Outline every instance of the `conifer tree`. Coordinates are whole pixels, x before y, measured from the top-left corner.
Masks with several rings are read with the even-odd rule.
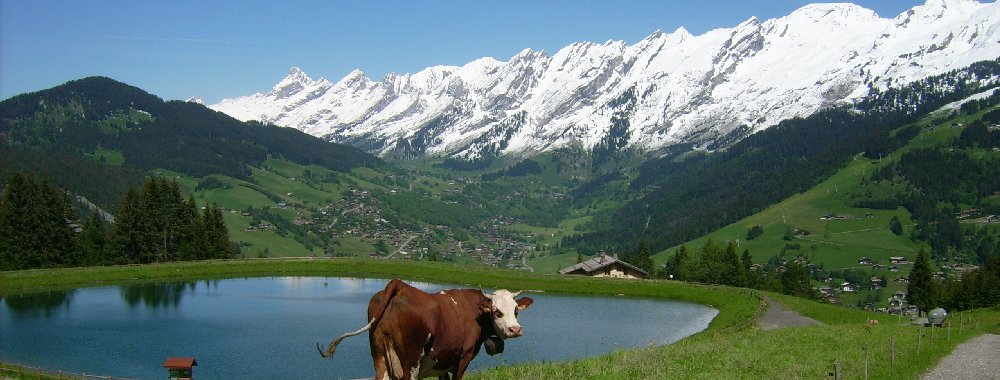
[[[196,202],[192,194],[179,208],[178,217],[179,222],[178,233],[180,242],[178,246],[178,259],[185,261],[197,260],[199,253],[199,242],[201,230],[201,219],[197,209]]]
[[[206,207],[202,217],[202,248],[203,252],[202,259],[213,259],[230,258],[234,256],[234,250],[229,241],[228,230],[227,230],[220,210],[213,203]]]
[[[69,201],[63,191],[49,184],[47,180],[36,181],[32,175],[25,176],[15,172],[5,189],[0,204],[0,268],[11,270],[72,265],[78,261],[74,255],[76,250],[72,227],[70,223],[73,219]]]
[[[737,255],[734,242],[730,241],[727,244],[720,263],[722,273],[721,274],[721,284],[735,286],[739,286],[741,281],[740,279],[741,275],[741,263],[738,255]]]
[[[143,226],[139,196],[134,188],[129,188],[119,204],[116,211],[113,239],[113,248],[115,252],[115,262],[119,264],[130,263],[141,263],[144,240],[142,236],[144,230]]]
[[[893,216],[890,222],[890,230],[897,236],[902,234],[903,232],[903,228],[899,220],[896,216]]]
[[[917,255],[912,269],[909,276],[909,283],[907,289],[907,299],[910,304],[915,305],[923,312],[929,311],[935,305],[937,289],[933,279],[931,265],[926,250],[922,248]]]
[[[108,265],[114,262],[108,253],[110,249],[109,242],[110,231],[103,219],[95,212],[83,223],[81,232],[77,236],[77,244],[80,250],[81,258],[80,266],[87,266]]]
[[[653,275],[654,266],[653,262],[651,258],[650,252],[645,240],[640,241],[637,253],[633,256],[632,260],[632,264],[646,272],[651,276]]]
[[[752,287],[753,283],[751,280],[751,268],[753,264],[751,256],[748,249],[744,249],[741,255],[740,260],[740,282],[737,286],[744,287]]]
[[[78,251],[75,245],[75,236],[71,224],[76,218],[67,195],[64,191],[50,184],[47,179],[43,177],[35,189],[39,196],[36,208],[36,216],[38,220],[38,230],[34,231],[36,235],[36,251],[40,261],[40,265],[34,267],[56,267],[77,265],[79,261]]]
[[[785,294],[814,299],[818,298],[810,282],[807,269],[803,266],[793,261],[788,263],[780,276],[781,292]]]
[[[679,280],[688,280],[686,269],[689,259],[689,254],[686,245],[683,245],[676,250],[675,254],[667,264],[666,273],[667,271],[668,276],[673,275],[672,279]]]
[[[29,195],[30,191],[28,181],[20,172],[16,172],[8,181],[0,201],[0,270],[14,270],[23,269],[26,261],[24,255],[28,252],[28,243],[31,238],[28,234],[28,217],[31,212]]]

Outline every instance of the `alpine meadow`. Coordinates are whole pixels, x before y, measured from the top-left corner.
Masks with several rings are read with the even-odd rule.
[[[1000,349],[1000,132],[1000,4],[970,0],[930,0],[889,18],[856,4],[809,4],[782,16],[694,34],[682,27],[671,33],[656,31],[640,41],[577,42],[552,52],[525,48],[506,61],[484,56],[460,66],[440,65],[374,80],[358,69],[335,81],[312,78],[295,66],[269,90],[214,102],[169,100],[102,74],[75,79],[50,88],[16,94],[0,102],[0,319],[6,323],[51,323],[88,306],[85,290],[111,291],[132,304],[118,319],[139,318],[138,298],[154,318],[225,330],[263,313],[287,313],[287,325],[265,327],[295,348],[261,341],[263,359],[239,370],[273,370],[295,379],[321,376],[282,358],[286,354],[319,367],[323,377],[356,377],[340,370],[341,360],[371,368],[367,343],[332,354],[342,338],[369,331],[375,373],[391,378],[461,378],[471,361],[470,378],[608,379],[799,378],[989,378],[1000,376],[1000,363],[970,364],[972,343],[984,353]],[[592,296],[580,310],[560,312],[555,325],[573,326],[581,313],[611,311],[607,323],[635,312],[608,309],[615,298],[707,305],[713,315],[676,342],[633,342],[559,361],[516,356],[550,305],[529,299],[561,295]],[[334,309],[349,297],[371,298],[367,317],[303,335],[302,309],[256,310],[223,320],[203,320],[189,313],[195,294],[254,302],[275,297],[252,292],[228,294],[223,281],[274,277],[299,292],[298,278],[323,278],[321,293],[283,299]],[[56,365],[21,337],[0,342],[0,378],[60,378],[96,372],[111,378],[147,376],[137,367],[163,372],[161,356],[141,362]],[[475,308],[473,347],[455,348],[456,307],[427,306],[430,297],[459,297],[450,290],[423,295],[394,281],[376,294],[334,294],[328,283],[342,281],[366,292],[363,279],[391,279],[478,289]],[[206,338],[191,347],[167,336],[150,343],[150,355],[198,356],[206,376],[247,376],[206,353],[210,347],[240,348]],[[154,42],[244,45],[242,41],[163,38]],[[413,345],[393,334],[435,325]],[[617,331],[598,327],[578,331],[612,343]],[[357,328],[332,343],[322,359],[311,346]],[[464,351],[461,365],[443,355]],[[174,283],[166,296],[149,289]],[[513,331],[500,334],[489,321]]]

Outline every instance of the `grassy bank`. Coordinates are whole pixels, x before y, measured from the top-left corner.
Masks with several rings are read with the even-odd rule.
[[[446,263],[344,258],[346,259],[263,259],[173,263],[148,265],[35,270],[0,273],[0,296],[88,287],[138,283],[247,277],[302,276],[393,278],[462,284],[472,287],[523,289],[549,292],[600,295],[620,295],[669,299],[709,305],[719,309],[720,313],[710,326],[710,330],[731,329],[752,317],[759,303],[747,290],[663,281],[637,281],[535,274],[518,271],[499,270],[482,267],[454,265]]]
[[[916,379],[928,371],[959,344],[984,333],[1000,333],[1000,310],[983,310],[952,315],[949,328],[929,328],[907,324],[907,320],[898,321],[896,316],[869,313],[775,294],[766,294],[789,308],[822,321],[824,326],[784,328],[766,331],[755,328],[725,331],[708,331],[667,346],[655,346],[620,351],[588,359],[559,363],[522,364],[490,369],[473,375],[476,379],[575,378],[599,379],[719,379],[808,378],[830,378],[838,365],[843,379],[864,379],[866,373],[870,379]],[[871,325],[865,322],[876,318],[880,323]]]
[[[391,278],[453,283],[494,288],[526,289],[553,292],[604,295],[625,295],[671,299],[711,305],[721,311],[707,330],[669,346],[653,346],[618,351],[592,358],[567,362],[512,365],[471,374],[472,378],[497,379],[556,378],[636,379],[643,378],[825,378],[838,363],[845,378],[864,378],[866,354],[870,378],[915,379],[934,365],[958,344],[986,332],[1000,333],[1000,310],[975,311],[952,316],[950,328],[931,329],[907,325],[893,316],[863,312],[775,294],[766,294],[788,307],[827,325],[763,331],[753,327],[752,320],[760,305],[755,293],[742,289],[661,281],[635,281],[544,275],[435,263],[356,259],[299,259],[295,260],[261,260],[178,263],[138,266],[44,270],[0,273],[0,296],[87,287],[150,282],[269,276],[325,276]],[[869,319],[880,319],[877,325],[865,324]]]

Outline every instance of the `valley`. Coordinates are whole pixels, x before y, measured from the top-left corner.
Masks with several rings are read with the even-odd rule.
[[[4,176],[23,167],[41,173],[63,173],[53,180],[113,212],[117,205],[96,193],[108,189],[76,178],[79,173],[50,171],[70,163],[136,181],[135,173],[125,177],[122,168],[143,168],[148,176],[174,182],[202,207],[219,207],[238,258],[349,257],[441,262],[549,273],[602,253],[617,254],[629,262],[649,261],[646,271],[654,277],[680,278],[675,256],[680,248],[695,252],[693,264],[710,249],[744,252],[743,275],[755,277],[753,288],[778,289],[777,280],[789,264],[803,267],[815,297],[844,306],[901,312],[896,293],[906,289],[909,269],[920,249],[932,251],[942,280],[982,264],[992,255],[996,206],[991,183],[968,182],[953,195],[929,217],[925,208],[919,219],[911,213],[920,198],[941,196],[921,191],[917,186],[940,186],[905,174],[913,171],[900,166],[912,152],[966,152],[985,164],[997,157],[991,137],[997,106],[990,74],[996,62],[988,61],[954,73],[935,77],[859,102],[863,114],[835,108],[801,120],[792,120],[740,142],[723,152],[707,152],[680,145],[664,156],[648,159],[641,150],[625,149],[615,152],[564,147],[527,158],[507,157],[484,163],[437,157],[383,161],[352,148],[321,142],[291,129],[236,121],[196,104],[160,101],[135,88],[123,87],[143,103],[112,98],[123,106],[88,111],[79,104],[94,103],[93,98],[78,98],[64,107],[37,108],[30,99],[86,89],[125,86],[106,79],[90,78],[58,88],[5,101],[4,111],[34,110],[31,117],[7,115],[8,141],[71,154],[52,164],[11,145]],[[954,217],[940,219],[949,206],[976,212],[962,222],[968,234],[978,234],[976,245],[962,244],[959,238],[935,239],[928,231],[939,222],[961,235]],[[189,142],[205,133],[226,136],[214,145]],[[190,152],[179,157],[157,141],[165,139]],[[918,107],[918,113],[898,114],[898,107]],[[934,84],[945,82],[962,84],[951,90]],[[308,155],[314,148],[329,152],[325,155]],[[914,103],[910,93],[921,93],[923,99]],[[76,137],[90,134],[100,137],[95,141]],[[85,114],[108,114],[92,121]],[[54,126],[72,133],[50,133]]]
[[[111,301],[124,309],[104,313],[129,325],[144,310],[150,319],[114,340],[158,346],[155,355],[195,355],[199,349],[236,353],[253,374],[266,351],[200,341],[196,332],[188,345],[162,340],[161,317],[169,315],[182,331],[232,331],[238,318],[267,320],[287,342],[258,340],[292,359],[269,377],[308,377],[332,374],[307,343],[342,312],[359,312],[385,279],[523,291],[538,299],[525,316],[525,339],[553,339],[530,328],[565,329],[552,344],[573,344],[572,328],[586,328],[603,348],[551,363],[527,350],[515,364],[498,355],[495,368],[477,367],[470,378],[919,378],[960,343],[1000,329],[1000,2],[927,0],[921,5],[884,2],[790,5],[774,1],[715,8],[700,2],[581,3],[567,19],[565,3],[532,4],[532,10],[486,3],[417,5],[322,2],[296,4],[140,4],[50,6],[42,2],[0,2],[2,31],[0,115],[0,319],[32,323],[2,340],[0,378],[39,378],[59,360],[7,363],[10,356],[54,345],[28,339],[62,312],[102,313],[77,306]],[[453,321],[479,315],[466,324],[491,356],[521,330],[508,322],[489,327],[487,317],[508,321],[535,300],[485,297],[471,290],[452,300]],[[662,328],[670,313],[625,310],[618,297],[633,305],[666,300],[698,304],[700,327],[678,341],[642,343],[643,331],[629,331],[640,343],[604,351],[632,317]],[[812,320],[808,326],[764,328],[767,308],[778,308]],[[143,349],[102,371],[156,370]],[[200,293],[191,306],[214,305],[218,320],[183,313],[179,298]],[[706,23],[690,30],[666,19],[688,6]],[[200,355],[207,373],[227,373],[225,358]],[[544,310],[566,294],[593,300],[558,310]],[[128,14],[108,23],[76,23],[95,12]],[[424,320],[427,307],[411,314],[387,314],[391,324]],[[386,291],[407,307],[436,297]],[[359,378],[371,368],[362,346],[351,359]],[[161,16],[136,25],[132,14],[156,9]],[[335,80],[311,78],[304,70],[336,74]],[[645,29],[652,18],[674,32]],[[270,74],[293,65],[271,88]],[[592,325],[573,325],[589,309]],[[461,41],[483,31],[489,42]],[[545,37],[544,49],[524,43]],[[22,20],[46,20],[44,29]],[[546,321],[531,324],[533,310]]]

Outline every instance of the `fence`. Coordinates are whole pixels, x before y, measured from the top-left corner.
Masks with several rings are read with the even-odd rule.
[[[747,290],[751,296],[758,300],[758,305],[752,317],[736,325],[728,327],[719,333],[730,333],[743,330],[744,329],[755,325],[767,309],[768,305],[766,300],[761,293],[751,290]]]
[[[980,325],[981,317],[969,315],[964,312],[949,316],[947,320],[939,324],[926,324],[921,321],[891,325],[894,329],[879,335],[882,339],[859,342],[861,355],[852,355],[845,350],[844,356],[834,361],[827,378],[838,380],[849,378],[858,378],[869,379],[870,373],[880,368],[881,375],[871,375],[877,378],[884,378],[886,370],[896,369],[913,363],[910,359],[921,356],[947,355],[953,348],[953,338],[963,341],[988,331],[989,327],[984,330]],[[866,329],[879,329],[877,320],[868,320],[864,322]],[[933,355],[927,351],[937,351]]]
[[[62,379],[85,380],[101,379],[108,380],[138,380],[133,378],[94,375],[90,374],[48,370],[40,368],[10,363],[4,363],[0,362],[0,378],[27,379]]]

